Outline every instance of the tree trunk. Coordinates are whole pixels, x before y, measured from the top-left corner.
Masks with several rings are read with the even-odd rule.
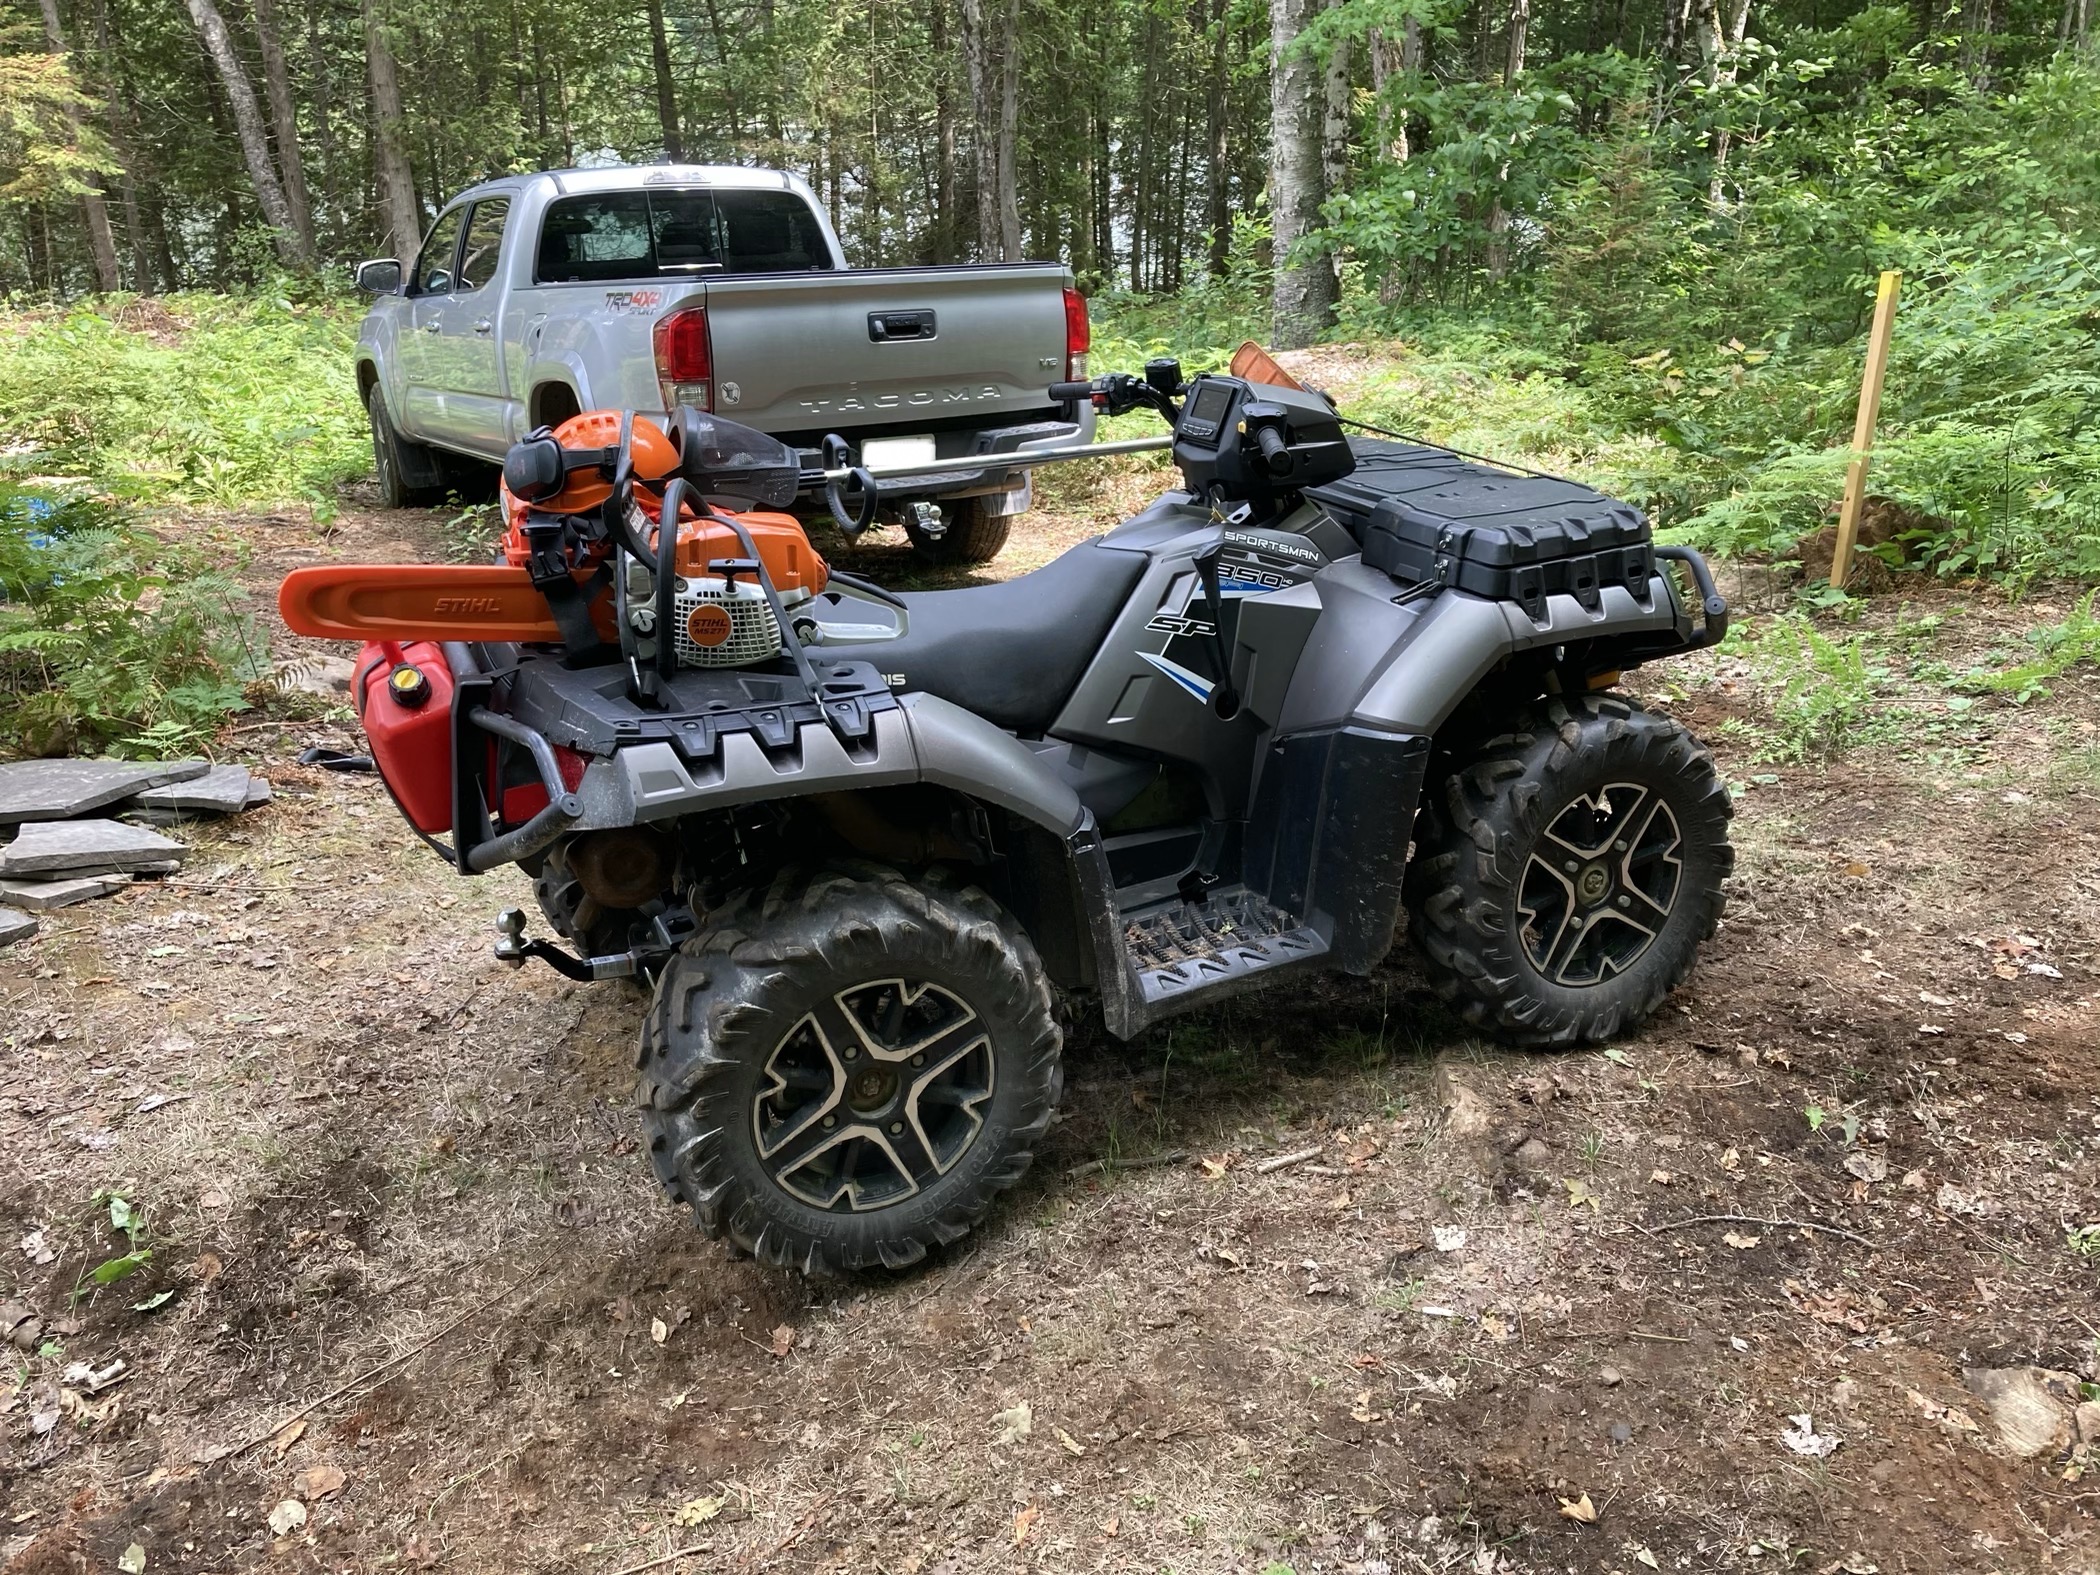
[[[1272,338],[1278,348],[1301,348],[1311,343],[1335,323],[1337,302],[1334,271],[1329,259],[1320,253],[1298,254],[1301,243],[1317,226],[1323,197],[1322,132],[1325,103],[1323,66],[1293,45],[1320,5],[1318,0],[1270,0],[1272,69],[1270,195],[1275,257]]]
[[[1377,139],[1381,157],[1403,164],[1412,156],[1409,118],[1404,109],[1396,111],[1390,100],[1390,89],[1395,82],[1408,83],[1421,69],[1422,46],[1420,20],[1411,14],[1403,21],[1403,32],[1396,48],[1389,34],[1374,28],[1369,37],[1374,96],[1377,101]]]
[[[672,163],[684,163],[685,157],[676,93],[676,87],[665,24],[662,0],[646,0],[658,115],[665,154]]]
[[[81,210],[89,241],[98,288],[103,293],[113,293],[121,288],[116,252],[105,200],[100,189],[92,189],[80,195]],[[54,55],[67,55],[68,49],[55,0],[41,0],[41,13],[49,52]],[[67,116],[72,140],[77,142],[81,133],[78,114],[69,110]],[[98,176],[97,188],[102,184]]]
[[[1501,279],[1507,275],[1509,264],[1509,236],[1510,216],[1500,196],[1500,183],[1507,181],[1510,167],[1506,162],[1497,169],[1498,191],[1490,213],[1488,228],[1487,268],[1491,279]],[[1505,85],[1513,88],[1525,69],[1530,15],[1530,0],[1510,0],[1504,77]]]
[[[225,24],[212,0],[186,0],[187,9],[218,73],[235,122],[237,137],[259,206],[274,233],[279,259],[291,268],[308,269],[314,265],[313,251],[295,224],[285,191],[271,165],[266,129],[253,92]]]
[[[1229,0],[1213,0],[1210,16],[1210,67],[1206,87],[1206,221],[1209,232],[1208,269],[1213,276],[1222,277],[1228,271],[1230,259],[1231,223],[1229,196],[1230,159],[1229,132],[1230,45]]]
[[[274,0],[252,0],[252,11],[264,67],[264,79],[282,186],[294,226],[309,256],[314,252],[315,230],[301,150],[290,77],[274,13]]]
[[[1731,87],[1737,80],[1742,40],[1746,32],[1750,0],[1698,0],[1698,39],[1711,88]],[[1712,144],[1713,162],[1709,186],[1709,205],[1717,211],[1724,206],[1725,178],[1732,142],[1731,130],[1724,124],[1714,131]],[[1725,98],[1720,101],[1724,116],[1728,106]],[[1725,3],[1729,8],[1725,18],[1720,8]]]
[[[1001,43],[1001,79],[998,130],[998,218],[1001,259],[1008,261],[1018,261],[1023,253],[1018,200],[1017,145],[1020,54],[1020,0],[1007,0]]]
[[[322,220],[331,218],[339,211],[340,173],[334,137],[333,97],[328,55],[321,38],[321,7],[309,6],[306,11],[308,57],[311,74],[310,102],[313,112],[320,178],[320,201],[315,205],[317,230]]]
[[[153,274],[138,197],[138,173],[131,117],[127,107],[133,99],[125,87],[107,0],[95,0],[94,21],[106,92],[105,102],[112,144],[117,154],[120,203],[131,262],[133,289],[148,294],[153,292]]]
[[[384,0],[361,0],[373,118],[373,165],[386,226],[385,247],[402,260],[404,270],[410,266],[421,239],[420,211],[405,139],[405,124],[396,62],[380,7]]]
[[[956,207],[958,199],[957,162],[958,144],[954,97],[954,74],[947,25],[949,10],[947,0],[930,0],[927,16],[929,41],[934,79],[934,103],[936,126],[936,162],[934,205],[931,224],[932,262],[945,264],[956,261],[959,253]]]
[[[977,254],[981,261],[1000,256],[998,201],[999,161],[996,64],[987,23],[986,0],[961,0],[960,10],[973,122],[974,190],[977,224]]]
[[[1347,183],[1351,98],[1351,49],[1349,40],[1344,38],[1334,45],[1327,59],[1323,81],[1322,166],[1324,196],[1331,197],[1341,192]]]

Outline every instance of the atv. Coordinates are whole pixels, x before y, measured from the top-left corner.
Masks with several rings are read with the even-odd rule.
[[[1164,416],[1182,484],[1111,531],[1001,585],[896,594],[827,566],[786,506],[813,475],[776,439],[687,407],[666,425],[599,411],[523,439],[506,461],[502,561],[486,566],[336,566],[296,570],[279,601],[295,632],[365,640],[354,693],[380,772],[413,828],[465,876],[521,865],[558,940],[528,938],[521,910],[503,915],[496,955],[584,979],[632,978],[651,991],[638,1046],[641,1112],[657,1176],[708,1233],[768,1262],[813,1273],[908,1265],[967,1232],[1024,1172],[1060,1101],[1065,1027],[1084,1010],[1125,1040],[1163,1019],[1309,969],[1369,974],[1405,926],[1433,987],[1467,1024],[1524,1047],[1604,1042],[1641,1024],[1685,977],[1722,912],[1731,802],[1707,752],[1683,727],[1615,691],[1622,671],[1718,641],[1728,612],[1696,552],[1654,544],[1641,513],[1577,484],[1413,442],[1347,437],[1334,405],[1271,368],[1194,377],[1163,361],[1050,393]],[[843,464],[822,472],[838,505],[872,478]]]

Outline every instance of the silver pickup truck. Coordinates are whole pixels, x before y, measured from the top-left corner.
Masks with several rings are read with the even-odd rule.
[[[557,171],[493,179],[461,194],[440,213],[412,264],[386,258],[359,265],[357,283],[376,298],[360,329],[355,368],[373,434],[380,493],[389,507],[434,501],[466,474],[460,462],[495,462],[526,432],[585,410],[616,407],[659,416],[681,402],[717,412],[807,450],[812,470],[827,434],[844,437],[863,465],[888,467],[984,454],[985,466],[881,481],[881,516],[903,523],[917,548],[940,560],[982,563],[995,554],[1030,497],[1027,450],[1093,438],[1092,403],[1053,403],[1047,385],[1086,376],[1087,305],[1060,263],[850,270],[822,206],[799,178],[758,168],[679,165]]]

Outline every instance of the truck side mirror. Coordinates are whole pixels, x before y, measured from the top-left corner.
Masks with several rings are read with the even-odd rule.
[[[386,258],[363,261],[354,270],[354,283],[361,292],[373,295],[397,294],[401,289],[402,267],[398,259]]]

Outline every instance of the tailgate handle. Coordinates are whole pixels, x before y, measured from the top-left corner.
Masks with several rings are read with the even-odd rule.
[[[926,340],[936,337],[936,315],[931,309],[877,311],[868,314],[869,336],[872,342],[880,343],[902,340]]]

